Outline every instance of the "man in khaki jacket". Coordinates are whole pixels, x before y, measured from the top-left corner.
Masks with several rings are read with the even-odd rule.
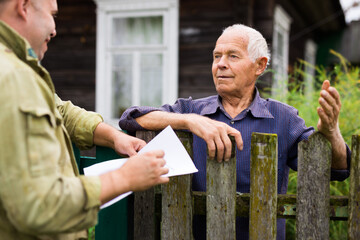
[[[57,12],[57,0],[0,0],[0,173],[0,239],[77,239],[86,238],[86,229],[96,224],[100,205],[124,192],[142,190],[154,185],[168,182],[168,178],[161,176],[169,171],[164,166],[163,151],[155,151],[141,155],[136,155],[137,151],[145,145],[144,141],[127,135],[103,123],[100,115],[75,106],[70,102],[64,102],[56,95],[50,75],[39,63],[46,51],[48,42],[56,35],[54,16]],[[87,177],[79,175],[72,150],[71,141],[81,148],[87,148],[97,145],[111,147],[120,153],[132,156],[122,168],[98,177]]]

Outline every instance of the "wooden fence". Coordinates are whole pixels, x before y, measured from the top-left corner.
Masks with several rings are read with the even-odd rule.
[[[251,194],[236,192],[236,159],[234,146],[230,162],[207,161],[207,192],[197,192],[191,190],[191,175],[172,177],[169,183],[143,192],[134,193],[133,220],[131,238],[136,239],[192,239],[192,221],[193,215],[206,215],[207,233],[207,239],[235,239],[235,222],[236,216],[244,216],[249,217],[250,225],[249,233],[250,239],[276,239],[276,218],[296,218],[297,229],[296,234],[297,239],[329,239],[329,219],[348,220],[348,239],[360,239],[360,136],[354,135],[352,139],[352,150],[350,188],[350,196],[330,196],[330,172],[331,152],[329,142],[319,133],[312,134],[308,141],[304,141],[299,144],[297,196],[277,194],[277,135],[271,134],[253,133],[251,145]],[[192,133],[177,132],[178,136],[192,157]],[[157,134],[151,131],[137,132],[137,137],[141,138],[148,142]]]

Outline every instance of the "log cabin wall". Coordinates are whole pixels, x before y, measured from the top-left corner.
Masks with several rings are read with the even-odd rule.
[[[58,0],[58,4],[59,12],[56,19],[57,31],[57,35],[49,44],[49,49],[44,58],[42,65],[50,72],[58,95],[64,100],[70,100],[75,104],[88,110],[95,110],[95,72],[96,50],[96,8],[95,3],[91,0]]]
[[[211,95],[216,94],[213,83],[211,71],[212,59],[212,53],[217,39],[224,28],[235,23],[239,23],[252,24],[252,7],[253,1],[248,1],[224,0],[220,2],[216,0],[200,0],[196,1],[188,0],[180,0],[179,60],[179,97],[189,97],[198,98]]]
[[[274,22],[273,20],[274,16],[275,0],[270,0],[266,1],[260,0],[254,0],[253,9],[254,14],[253,15],[253,27],[261,33],[266,40],[271,54],[272,54],[271,47],[272,49],[273,28]],[[271,88],[272,80],[272,73],[268,72],[259,77],[257,81],[257,86],[261,93],[266,90],[267,94]],[[270,63],[267,69],[271,68],[272,61],[270,55]]]
[[[179,97],[189,97],[198,98],[215,94],[211,71],[212,53],[216,41],[224,28],[235,23],[243,23],[253,27],[261,32],[268,42],[270,49],[272,41],[274,9],[276,4],[280,4],[293,19],[291,26],[289,57],[289,71],[298,58],[304,59],[304,44],[306,39],[311,38],[318,40],[326,37],[325,33],[338,30],[345,25],[344,17],[336,18],[316,29],[297,38],[293,38],[296,34],[313,25],[337,11],[341,10],[338,0],[330,0],[331,4],[327,2],[308,0],[299,1],[295,0],[200,0],[196,1],[190,0],[179,0]],[[57,19],[57,37],[50,42],[48,51],[42,63],[49,71],[53,79],[58,95],[64,100],[70,100],[75,104],[88,110],[95,110],[95,73],[96,51],[96,5],[93,0],[58,0],[59,12]],[[259,88],[271,87],[272,74],[266,74],[261,77],[264,84],[258,84]]]

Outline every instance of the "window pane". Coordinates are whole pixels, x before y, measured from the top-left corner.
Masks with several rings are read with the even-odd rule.
[[[112,116],[116,118],[120,117],[123,112],[127,108],[131,106],[132,94],[132,54],[122,54],[120,55],[113,55],[112,74]]]
[[[113,45],[146,45],[163,44],[163,20],[162,16],[155,16],[153,17],[141,17],[133,18],[135,17],[123,18],[115,18],[113,21],[112,41]]]
[[[162,101],[162,63],[163,61],[162,54],[143,54],[141,58],[141,85],[140,83],[141,88],[140,92],[141,98],[141,105],[152,106],[157,107],[161,105]]]
[[[284,43],[283,34],[280,32],[278,32],[277,35],[277,41],[278,45],[277,48],[278,52],[277,53],[280,59],[283,59],[284,55],[284,50],[283,48],[285,47]]]

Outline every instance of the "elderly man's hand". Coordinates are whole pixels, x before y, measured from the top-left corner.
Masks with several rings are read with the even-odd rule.
[[[241,135],[239,131],[222,122],[213,120],[206,117],[195,114],[187,114],[187,122],[188,128],[191,132],[205,140],[207,144],[210,158],[215,158],[215,153],[218,152],[216,157],[219,162],[223,160],[228,161],[231,156],[231,150],[232,146],[231,141],[228,135],[234,136],[238,149],[242,151],[243,145],[243,141]]]
[[[317,126],[318,130],[326,136],[330,141],[340,135],[341,136],[339,128],[338,120],[341,106],[340,96],[338,92],[335,88],[330,86],[330,82],[326,79],[323,83],[322,88],[320,92],[320,96],[319,101],[320,107],[316,108],[319,116],[319,120]]]

